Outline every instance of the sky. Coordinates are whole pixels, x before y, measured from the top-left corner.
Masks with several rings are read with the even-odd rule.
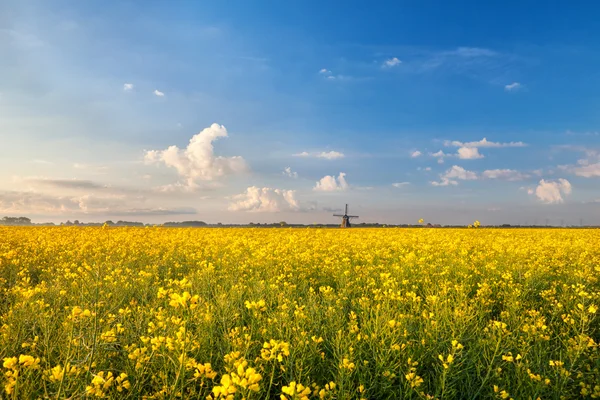
[[[600,4],[551,1],[383,1],[379,2],[255,1],[200,2],[184,1],[39,1],[0,0],[0,216],[29,216],[34,222],[131,220],[155,223],[167,221],[333,223],[346,202],[359,222],[412,223],[469,224],[478,219],[483,224],[600,224],[600,26],[597,22]]]

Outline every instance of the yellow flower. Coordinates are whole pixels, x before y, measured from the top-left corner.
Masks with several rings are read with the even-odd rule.
[[[18,360],[17,357],[10,357],[8,358],[4,358],[3,361],[3,367],[9,369],[14,369],[16,368],[18,364]]]
[[[35,358],[29,355],[20,355],[19,358],[19,364],[25,367],[30,367],[35,368],[39,365],[40,361],[40,359],[39,358]]]

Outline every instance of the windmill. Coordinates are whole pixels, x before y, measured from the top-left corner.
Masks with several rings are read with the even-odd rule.
[[[345,212],[343,215],[339,214],[335,214],[332,216],[341,217],[342,219],[341,228],[349,228],[351,227],[350,220],[352,218],[358,218],[358,216],[354,216],[348,215],[348,204],[346,204],[345,207]]]

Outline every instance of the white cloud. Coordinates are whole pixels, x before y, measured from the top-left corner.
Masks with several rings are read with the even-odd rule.
[[[269,212],[292,211],[296,211],[300,209],[298,202],[295,197],[295,190],[289,190],[274,189],[266,187],[261,188],[253,186],[247,188],[245,192],[239,195],[233,196],[228,208],[231,211]]]
[[[123,86],[123,90],[127,92],[127,91],[131,91],[134,87],[135,86],[131,83],[125,83]]]
[[[383,67],[389,68],[397,66],[401,64],[403,62],[396,57],[394,57],[387,60],[383,63]]]
[[[454,165],[450,169],[446,171],[445,176],[445,177],[450,178],[454,178],[462,180],[476,180],[477,176],[475,172],[470,171],[466,170],[462,167]]]
[[[162,92],[158,90],[154,90],[153,94],[159,97],[163,97],[165,95],[164,92]]]
[[[327,68],[324,68],[319,71],[319,74],[326,75],[331,75],[331,71],[326,69]]]
[[[462,167],[454,165],[444,173],[440,175],[440,182],[433,181],[429,183],[434,186],[441,186],[458,185],[458,180],[474,180],[478,179],[476,173],[471,171],[466,170]]]
[[[496,169],[492,170],[486,170],[481,174],[482,178],[487,179],[497,179],[511,181],[517,181],[525,179],[529,177],[529,175],[520,172],[516,170],[508,169]]]
[[[311,153],[304,151],[300,153],[293,154],[293,156],[300,157],[307,157],[322,158],[330,160],[331,160],[343,158],[346,156],[342,153],[337,151],[321,152],[315,152]]]
[[[477,147],[460,147],[457,152],[458,157],[461,159],[479,159],[484,157],[484,156],[480,154]]]
[[[525,147],[528,145],[520,141],[518,142],[507,142],[505,143],[489,141],[484,137],[482,140],[478,141],[471,142],[449,141],[445,141],[444,145],[448,147],[467,147],[490,148],[515,147]]]
[[[341,171],[338,177],[328,175],[320,179],[316,184],[313,190],[318,191],[341,191],[346,190],[349,186],[345,179],[346,174]]]
[[[420,157],[422,154],[423,153],[418,150],[414,150],[416,151],[411,152],[411,157],[414,158]]]
[[[600,177],[600,162],[592,164],[584,163],[580,163],[581,166],[573,168],[573,172],[578,176],[589,178],[592,177]]]
[[[436,181],[432,181],[430,182],[432,186],[448,186],[452,185],[454,186],[458,185],[458,182],[454,180],[452,180],[445,178],[440,178],[442,179],[438,182]]]
[[[298,178],[298,173],[294,171],[291,170],[291,167],[286,167],[283,172],[283,175],[290,177],[295,179]]]
[[[189,187],[195,187],[199,181],[212,181],[218,178],[229,175],[242,172],[247,170],[247,165],[244,159],[239,156],[229,157],[215,156],[212,142],[219,138],[228,136],[227,130],[224,126],[214,123],[209,127],[204,129],[199,133],[193,136],[185,149],[179,149],[177,146],[173,145],[164,150],[157,150],[147,151],[145,155],[145,161],[148,163],[162,163],[167,166],[176,169],[180,177],[185,179],[185,185]]]
[[[318,158],[323,158],[331,160],[336,159],[343,158],[345,155],[343,153],[335,151],[330,151],[328,152],[322,152],[317,155]]]
[[[410,182],[400,182],[396,183],[392,183],[392,186],[397,188],[401,188],[405,186],[410,185]]]
[[[523,86],[518,82],[513,82],[513,83],[505,85],[505,87],[504,87],[506,91],[517,91]]]
[[[429,153],[429,155],[438,159],[437,161],[439,165],[444,163],[444,158],[447,156],[449,156],[449,154],[445,154],[442,150],[437,151],[439,152],[433,153]]]
[[[535,190],[535,194],[538,199],[545,203],[550,204],[564,203],[563,195],[569,195],[572,191],[572,187],[569,181],[565,179],[561,178],[556,181],[548,181],[541,179],[538,185]],[[529,190],[528,193],[532,193]]]

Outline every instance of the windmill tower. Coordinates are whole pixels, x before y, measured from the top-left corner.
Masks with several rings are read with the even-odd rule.
[[[332,216],[341,217],[342,219],[341,228],[351,228],[350,219],[354,218],[358,218],[358,216],[354,216],[348,215],[348,204],[346,204],[345,207],[345,212],[343,215],[339,214],[335,214]]]

